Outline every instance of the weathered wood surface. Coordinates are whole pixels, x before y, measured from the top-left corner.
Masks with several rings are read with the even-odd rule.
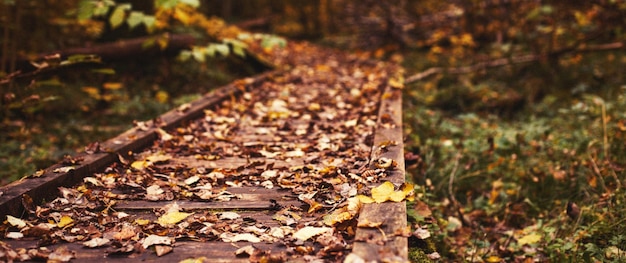
[[[206,95],[199,100],[169,112],[154,120],[146,122],[106,142],[88,147],[89,151],[49,168],[40,176],[27,178],[0,189],[0,216],[5,220],[9,214],[33,224],[53,222],[52,229],[38,236],[27,233],[25,237],[17,240],[2,238],[2,242],[16,251],[37,250],[44,246],[53,251],[65,246],[73,255],[72,262],[123,262],[127,261],[174,262],[190,258],[212,262],[242,262],[268,260],[303,262],[309,260],[340,261],[350,254],[350,259],[403,262],[407,260],[406,213],[404,201],[363,205],[359,213],[341,222],[332,222],[332,232],[304,240],[293,239],[292,234],[305,227],[325,229],[323,218],[347,205],[345,201],[357,193],[368,195],[370,189],[387,180],[398,186],[404,182],[404,163],[402,147],[401,90],[391,83],[400,68],[384,63],[365,60],[338,52],[319,49],[303,44],[291,44],[288,48],[276,52],[270,59],[275,64],[291,65],[292,69],[273,72],[236,82]],[[154,244],[144,249],[141,244],[149,234],[170,237],[173,243],[161,246],[173,251],[157,257]],[[172,207],[191,215],[174,225],[160,225],[156,223]],[[112,243],[96,248],[84,248],[81,243],[96,237],[108,237]],[[376,169],[373,163],[380,158],[390,158],[398,165],[385,169]],[[231,242],[233,235],[252,234],[261,242]],[[357,227],[357,222],[382,222],[379,228]],[[61,215],[72,218],[73,222],[65,227],[58,226]],[[6,222],[0,227],[3,233],[15,232],[16,228]],[[254,245],[253,255],[235,251],[249,245]],[[237,214],[236,218],[222,218],[223,213]],[[119,237],[130,231],[133,237]],[[286,231],[277,235],[274,230]]]

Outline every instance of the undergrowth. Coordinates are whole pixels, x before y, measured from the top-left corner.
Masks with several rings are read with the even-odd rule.
[[[22,83],[24,92],[31,92],[42,98],[14,108],[2,104],[2,117],[0,126],[0,172],[0,186],[47,167],[61,160],[64,155],[80,151],[88,144],[109,139],[132,127],[134,120],[143,121],[152,119],[172,108],[197,98],[202,94],[238,78],[254,74],[254,68],[234,62],[229,58],[211,58],[205,64],[193,63],[181,63],[172,58],[148,58],[130,63],[111,64],[112,68],[103,72],[116,71],[114,74],[101,74],[102,70],[84,70],[61,73],[33,82],[34,84]]]
[[[408,157],[413,156],[415,160],[407,160],[407,171],[417,185],[421,200],[428,203],[432,211],[434,221],[430,227],[433,241],[438,246],[437,250],[445,261],[494,262],[520,262],[526,260],[557,262],[626,262],[626,195],[624,191],[626,160],[626,112],[626,85],[611,83],[594,89],[581,84],[570,90],[546,87],[541,96],[528,100],[529,94],[518,90],[516,97],[527,98],[522,107],[510,104],[507,85],[516,86],[491,76],[481,78],[454,80],[429,80],[406,87],[404,107]],[[415,219],[414,211],[408,215],[424,225],[424,219]]]

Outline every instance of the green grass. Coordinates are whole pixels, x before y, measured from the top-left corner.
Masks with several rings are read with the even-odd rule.
[[[499,259],[509,261],[531,258],[542,261],[560,262],[576,260],[610,262],[626,261],[626,197],[623,186],[625,182],[626,153],[626,87],[622,83],[620,70],[611,71],[617,75],[609,81],[582,90],[561,88],[566,85],[546,88],[541,96],[523,100],[523,105],[512,107],[507,94],[517,93],[516,98],[529,98],[533,89],[524,89],[524,79],[506,81],[506,73],[496,70],[486,75],[435,78],[408,86],[405,91],[404,108],[408,151],[420,156],[423,162],[407,167],[408,176],[421,188],[422,197],[431,207],[435,220],[433,237],[443,257],[451,261]],[[580,215],[566,213],[568,204],[574,204],[580,208]],[[462,228],[449,228],[451,217],[463,222]],[[578,69],[572,67],[564,70],[563,75]]]
[[[254,74],[253,70],[224,58],[210,59],[205,65],[193,62],[181,63],[172,58],[151,58],[153,59],[111,65],[117,74],[100,74],[87,70],[60,73],[54,76],[46,76],[46,80],[37,80],[33,86],[26,83],[19,83],[12,88],[17,98],[17,102],[32,95],[37,95],[41,99],[16,106],[1,104],[2,116],[0,128],[0,186],[47,167],[61,160],[64,155],[79,151],[92,142],[103,141],[131,128],[134,120],[150,120],[178,105],[188,102],[213,89],[236,79]],[[121,87],[108,87],[103,83],[120,83]]]

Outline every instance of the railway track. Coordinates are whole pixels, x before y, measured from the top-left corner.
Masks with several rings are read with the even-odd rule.
[[[283,69],[232,83],[150,121],[138,122],[135,128],[105,142],[92,144],[82,153],[69,157],[42,172],[0,188],[0,216],[4,222],[1,226],[0,258],[9,261],[29,260],[121,262],[128,261],[173,262],[187,260],[195,262],[334,262],[407,261],[407,226],[404,200],[411,197],[411,186],[404,183],[404,166],[401,121],[401,69],[395,65],[363,59],[337,51],[294,42],[285,48],[265,55],[267,59]]]

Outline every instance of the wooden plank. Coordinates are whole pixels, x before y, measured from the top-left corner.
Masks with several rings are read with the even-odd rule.
[[[359,223],[374,222],[380,222],[384,224],[379,228],[357,227],[352,253],[367,261],[388,262],[404,262],[408,260],[408,238],[398,234],[403,233],[407,225],[405,202],[388,202],[377,204],[364,204],[359,215]],[[381,158],[389,158],[396,161],[397,165],[385,179],[395,184],[396,186],[405,182],[405,177],[402,134],[402,115],[401,90],[387,87],[381,105],[372,154],[372,161]],[[396,145],[388,145],[391,141]]]
[[[83,178],[103,169],[118,158],[117,154],[126,155],[130,151],[136,151],[147,146],[157,138],[156,131],[157,127],[171,128],[198,117],[205,108],[213,106],[241,92],[243,87],[252,88],[257,84],[282,72],[283,71],[272,71],[258,76],[229,84],[206,94],[201,98],[191,103],[190,107],[182,112],[176,109],[166,113],[160,117],[158,127],[151,121],[147,122],[147,129],[133,128],[101,144],[98,148],[98,152],[94,154],[80,153],[74,158],[83,160],[70,171],[56,172],[54,170],[67,166],[60,163],[46,169],[40,177],[31,177],[0,187],[0,218],[4,219],[8,215],[20,216],[24,211],[22,200],[23,196],[29,196],[35,203],[39,203],[43,200],[52,198],[58,194],[56,189],[60,186],[68,186],[80,182]]]
[[[294,206],[298,207],[304,205],[301,202],[292,200],[288,201],[278,201],[274,202],[268,201],[255,201],[234,199],[227,202],[211,202],[189,201],[177,201],[155,202],[138,200],[140,201],[130,201],[120,202],[113,207],[117,209],[135,210],[140,209],[156,209],[164,207],[166,205],[170,205],[176,202],[182,209],[189,210],[195,210],[199,209],[210,210],[266,210],[271,209],[274,207]]]
[[[251,243],[245,242],[227,243],[219,241],[205,242],[181,241],[176,241],[173,245],[173,251],[165,255],[158,257],[151,247],[148,251],[140,254],[131,253],[126,255],[117,255],[109,253],[111,247],[92,248],[86,249],[79,243],[64,243],[47,246],[49,250],[53,251],[59,247],[65,246],[69,250],[74,252],[75,258],[70,262],[84,262],[88,263],[99,262],[113,262],[117,263],[128,262],[178,262],[185,259],[205,257],[205,262],[250,262],[246,256],[236,257],[236,250],[247,245],[252,245],[257,248],[263,250],[281,251],[285,248],[279,243]],[[8,240],[5,242],[14,249],[24,248],[26,249],[38,247],[38,240]]]

